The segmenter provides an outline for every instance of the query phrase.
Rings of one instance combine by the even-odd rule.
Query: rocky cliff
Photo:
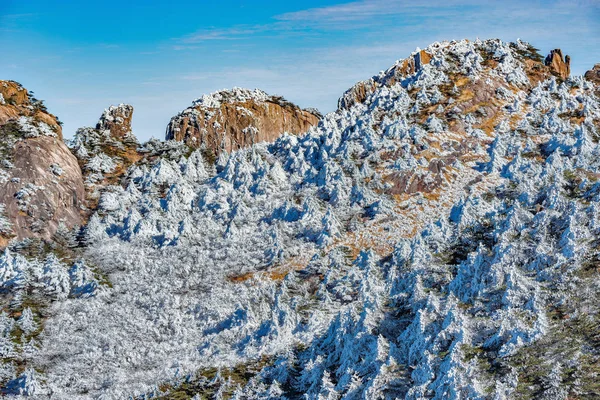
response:
[[[321,116],[316,110],[304,110],[280,97],[271,96],[260,90],[250,90],[235,88],[232,90],[220,91],[202,97],[194,101],[192,105],[171,119],[166,131],[166,139],[181,141],[194,148],[204,147],[212,151],[215,155],[224,150],[230,152],[263,141],[272,141],[285,132],[296,134],[304,133],[312,126],[317,124]]]
[[[61,224],[68,228],[81,224],[81,213],[85,196],[81,171],[76,159],[63,142],[61,125],[57,118],[48,112],[42,101],[37,100],[34,96],[19,84],[12,81],[0,81],[0,203],[4,210],[5,218],[9,223],[2,233],[4,238],[0,245],[5,244],[8,237],[15,237],[19,239],[34,237],[47,239],[51,238]]]

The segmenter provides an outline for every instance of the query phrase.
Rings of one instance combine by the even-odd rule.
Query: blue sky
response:
[[[571,55],[573,74],[582,74],[600,60],[600,0],[554,1],[478,1],[432,0],[426,2],[390,0],[330,1],[244,1],[240,0],[160,2],[151,0],[122,2],[27,0],[0,0],[0,79],[16,80],[35,92],[64,123],[64,135],[69,138],[78,127],[94,125],[104,108],[123,102],[134,105],[134,133],[143,141],[153,136],[162,139],[169,119],[204,93],[235,86],[262,89],[273,94],[280,94],[304,107],[316,107],[325,112],[333,111],[338,97],[357,81],[365,79],[388,67],[397,59],[405,57],[417,47],[425,47],[435,40],[496,37],[512,41],[518,38],[529,41],[544,53],[558,46]]]

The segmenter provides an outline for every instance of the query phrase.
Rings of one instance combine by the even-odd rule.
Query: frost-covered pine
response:
[[[12,233],[11,223],[10,222],[7,218],[5,212],[5,205],[0,203],[0,234],[4,235],[8,235]]]
[[[567,388],[564,387],[562,378],[563,370],[562,366],[560,362],[556,362],[552,367],[550,373],[546,376],[542,378],[543,384],[542,382],[543,393],[541,399],[548,400],[562,400],[567,399],[568,393],[569,395]]]
[[[266,260],[267,264],[271,265],[279,263],[283,261],[284,257],[285,247],[282,241],[282,239],[277,226],[273,226],[270,231],[268,238],[269,244],[265,253]]]
[[[18,320],[18,324],[22,331],[26,334],[30,334],[34,332],[38,329],[38,324],[35,322],[33,313],[29,307],[28,307],[23,310],[21,315]]]
[[[62,221],[60,221],[57,229],[53,237],[53,240],[60,245],[68,248],[72,248],[77,246],[77,234],[78,228],[72,229],[68,229],[66,225]]]
[[[331,209],[329,207],[322,220],[322,229],[317,239],[317,244],[321,247],[325,247],[332,244],[336,238],[340,236],[340,225]]]
[[[16,377],[16,368],[13,362],[4,362],[0,363],[0,381],[7,382],[5,381],[10,381]],[[2,341],[0,338],[0,346],[2,345]]]
[[[269,387],[268,391],[266,392],[265,397],[268,399],[277,399],[286,400],[287,398],[284,394],[284,393],[279,382],[275,380]]]
[[[42,268],[41,275],[38,271],[40,282],[43,286],[46,293],[59,299],[64,299],[69,295],[71,287],[69,273],[65,265],[58,260],[54,255],[50,255],[45,261]]]
[[[18,353],[13,339],[10,335],[3,336],[0,337],[0,356],[2,359],[9,360],[13,358],[17,357]]]
[[[79,260],[68,270],[71,287],[70,295],[73,297],[89,297],[94,295],[99,285],[94,273],[82,260]]]
[[[321,382],[320,389],[318,396],[318,400],[338,400],[340,397],[339,393],[335,390],[335,386],[331,380],[329,371],[324,371]]]
[[[39,395],[43,395],[43,389],[42,385],[38,380],[37,374],[34,369],[29,368],[24,372],[17,378],[10,381],[5,385],[4,393],[15,395],[30,396]]]

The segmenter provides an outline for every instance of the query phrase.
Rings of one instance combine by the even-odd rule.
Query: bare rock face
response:
[[[216,155],[224,150],[230,152],[263,141],[272,141],[285,132],[299,134],[306,132],[320,120],[321,116],[315,109],[308,109],[304,110],[280,97],[271,96],[260,90],[251,90],[235,88],[232,90],[222,91],[207,95],[194,101],[192,105],[171,119],[166,131],[166,139],[181,141],[194,148],[205,147],[210,150]]]
[[[593,82],[598,86],[600,86],[600,63],[598,63],[590,70],[586,72],[584,76],[586,80]]]
[[[555,74],[559,76],[563,79],[567,79],[570,74],[570,56],[566,55],[566,56],[563,60],[563,55],[561,49],[553,49],[550,53],[546,58],[544,62],[546,66],[550,67],[551,71]]]
[[[36,99],[18,83],[10,81],[0,81],[0,203],[4,209],[2,217],[8,221],[10,227],[1,232],[0,246],[5,246],[7,237],[50,239],[62,223],[67,229],[82,224],[81,212],[85,196],[81,171],[76,159],[63,142],[61,126],[57,118],[48,112],[42,102]]]

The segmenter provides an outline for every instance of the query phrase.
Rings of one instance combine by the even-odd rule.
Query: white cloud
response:
[[[175,40],[182,43],[197,43],[206,41],[221,40],[238,40],[246,36],[253,35],[273,28],[269,26],[249,26],[241,25],[223,29],[215,28],[203,29],[178,39]]]

